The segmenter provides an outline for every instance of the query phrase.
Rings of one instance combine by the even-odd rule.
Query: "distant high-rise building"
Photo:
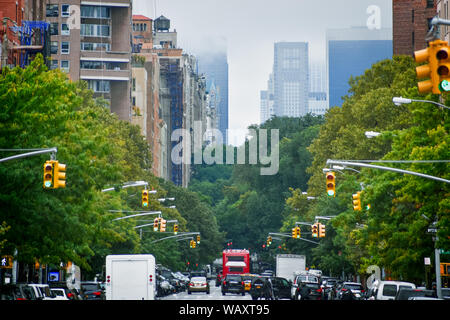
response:
[[[388,59],[392,57],[392,29],[386,28],[370,30],[366,27],[354,27],[346,29],[331,29],[327,30],[327,60],[328,82],[328,89],[329,107],[342,106],[342,97],[348,94],[348,90],[350,87],[348,83],[351,76],[355,77],[364,74],[365,70],[371,68],[372,64],[384,59]]]
[[[310,63],[310,85],[308,99],[308,113],[315,115],[321,115],[325,114],[328,109],[327,88],[327,79],[326,68],[324,63]]]
[[[216,107],[216,115],[218,119],[218,128],[222,134],[224,144],[228,143],[227,131],[229,127],[228,98],[228,65],[226,53],[219,53],[215,54],[198,54],[198,74],[206,74],[206,87],[211,89],[211,84],[214,83],[215,92],[217,104]]]
[[[273,74],[270,74],[268,82],[268,90],[264,90],[260,92],[260,124],[262,124],[269,119],[275,114],[274,107],[274,91],[273,78]]]
[[[274,63],[273,70],[274,92],[274,112],[276,116],[280,116],[297,117],[302,116],[308,113],[309,70],[308,63],[308,43],[304,42],[279,42],[274,44]]]

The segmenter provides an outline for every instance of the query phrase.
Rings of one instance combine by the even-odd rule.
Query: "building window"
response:
[[[111,15],[110,13],[110,9],[109,7],[95,6],[83,6],[82,4],[81,9],[81,17],[84,18],[98,18],[109,19]]]
[[[136,78],[133,78],[132,81],[132,91],[136,91]]]
[[[70,35],[70,31],[69,27],[67,23],[62,23],[61,26],[61,35]]]
[[[86,51],[110,51],[110,44],[108,43],[101,43],[85,42],[81,42],[81,50]]]
[[[88,88],[93,90],[94,92],[109,93],[110,91],[110,82],[106,80],[88,80]]]
[[[427,8],[434,8],[434,0],[427,0],[426,5],[427,3]]]
[[[50,68],[51,70],[59,68],[58,67],[58,60],[54,59],[52,59],[50,63]]]
[[[47,4],[46,7],[46,17],[58,17],[59,13],[58,4]]]
[[[70,61],[68,60],[61,60],[61,64],[60,67],[63,71],[68,72],[69,72],[70,66]]]
[[[64,17],[69,17],[70,15],[69,9],[69,5],[67,4],[62,4],[61,7],[61,16]]]
[[[103,37],[109,37],[110,35],[110,26],[108,25],[85,24],[81,24],[81,30],[80,32],[81,36]]]
[[[58,29],[58,24],[57,22],[55,23],[50,23],[50,35],[57,35],[59,34]]]
[[[58,41],[51,41],[50,46],[50,53],[53,54],[58,54],[58,45],[59,47]]]
[[[62,41],[64,42],[61,42],[61,54],[69,54],[70,52],[70,43],[66,41]]]

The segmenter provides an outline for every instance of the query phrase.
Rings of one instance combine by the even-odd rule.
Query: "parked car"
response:
[[[417,300],[428,301],[439,300],[443,300],[445,299],[441,299],[433,297],[422,297],[419,296],[415,297],[411,297],[407,299],[410,300]]]
[[[273,298],[277,300],[280,299],[290,299],[291,297],[291,289],[292,285],[287,279],[280,277],[273,277],[271,278]]]
[[[223,296],[227,293],[235,293],[245,295],[245,284],[241,276],[242,275],[232,274],[228,274],[225,278],[222,283],[221,291]]]
[[[395,297],[395,300],[409,300],[409,298],[414,297],[429,297],[436,298],[436,292],[432,290],[424,290],[408,288],[400,288]]]
[[[29,287],[32,288],[37,299],[42,300],[52,300],[56,297],[55,296],[50,290],[50,288],[48,284],[28,284]]]
[[[34,289],[30,287],[26,284],[8,284],[4,285],[0,285],[0,300],[37,300],[37,298],[35,294]]]
[[[364,293],[364,289],[361,283],[353,282],[344,282],[340,290],[337,295],[337,299],[342,300],[345,298],[345,294],[347,293],[351,293],[352,294],[354,299],[359,300],[361,299]]]
[[[81,296],[83,300],[105,300],[105,295],[101,287],[99,282],[89,281],[84,281],[86,282],[81,282],[81,291],[80,289]]]
[[[66,294],[65,290],[62,288],[51,288],[50,290],[54,295],[55,296],[54,300],[70,300]]]
[[[189,283],[188,290],[188,294],[190,294],[193,292],[205,292],[206,294],[210,294],[210,289],[209,284],[206,277],[204,276],[199,276],[195,277],[192,277]]]
[[[66,283],[67,282],[50,282],[49,285],[51,290],[54,289],[63,289],[65,292],[65,294],[69,300],[82,300],[80,293],[77,289],[69,289]]]
[[[368,293],[367,298],[369,300],[394,300],[397,293],[400,288],[409,288],[416,289],[415,284],[409,282],[397,281],[390,281],[376,280],[373,284]]]

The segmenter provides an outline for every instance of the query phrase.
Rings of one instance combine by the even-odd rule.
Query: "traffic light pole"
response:
[[[121,189],[124,189],[129,187],[144,186],[148,187],[148,182],[142,181],[130,181],[132,182],[127,182],[120,186]],[[116,187],[112,187],[112,188],[103,189],[101,192],[115,191],[116,189]],[[150,190],[149,192],[150,194],[154,194],[158,192],[155,190]]]
[[[50,153],[51,155],[51,160],[56,160],[56,157],[57,149],[55,146],[54,148],[42,149],[0,149],[0,151],[19,151],[32,150],[36,150],[34,151],[25,153],[12,156],[0,159],[0,162],[4,162],[6,161],[13,160],[21,158],[29,157],[37,155],[45,154]]]
[[[170,236],[155,240],[151,242],[150,243],[152,244],[161,241],[174,238],[178,238],[189,235],[200,235],[200,232],[188,232],[184,233],[179,233],[178,235]]]
[[[364,167],[389,171],[406,174],[409,174],[421,177],[438,181],[448,183],[450,183],[450,180],[445,179],[412,171],[400,169],[389,167],[374,165],[366,163],[357,162],[353,162],[338,160],[334,160],[328,159],[326,164],[335,164],[355,166]],[[390,161],[385,161],[388,162]]]
[[[292,236],[290,234],[276,233],[270,232],[269,235],[273,235],[278,236],[291,238]],[[313,243],[318,245],[320,243],[318,242],[317,242],[310,240],[302,238],[299,238],[297,239],[302,240],[308,242]]]

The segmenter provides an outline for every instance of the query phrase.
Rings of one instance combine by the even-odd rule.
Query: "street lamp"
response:
[[[395,105],[399,106],[403,104],[409,104],[413,102],[422,102],[434,104],[438,106],[443,108],[450,109],[450,108],[440,103],[434,102],[436,101],[424,100],[419,100],[406,98],[400,97],[393,97],[393,99],[392,100]]]

